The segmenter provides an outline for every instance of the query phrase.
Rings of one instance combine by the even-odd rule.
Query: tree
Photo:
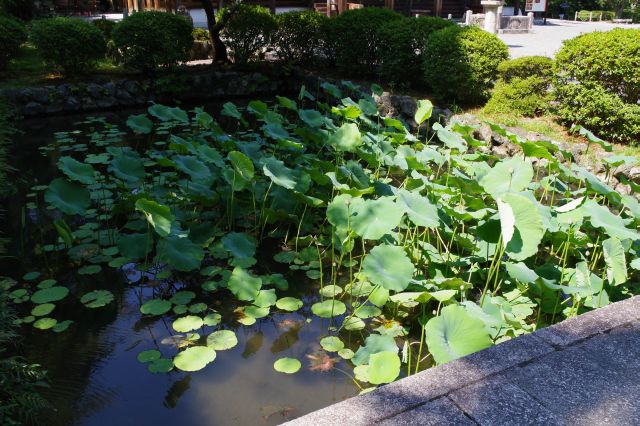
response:
[[[229,62],[226,46],[221,39],[220,34],[229,20],[235,13],[242,1],[238,0],[232,1],[225,11],[217,18],[211,0],[202,0],[202,4],[207,18],[207,26],[209,31],[210,39],[212,43],[214,51],[214,62]]]

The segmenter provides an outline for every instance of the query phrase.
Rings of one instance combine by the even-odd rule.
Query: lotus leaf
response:
[[[325,351],[330,352],[338,352],[344,348],[344,344],[338,337],[334,336],[329,336],[321,339],[320,344]]]
[[[77,214],[81,215],[85,213],[90,204],[90,194],[88,190],[83,187],[60,178],[55,178],[49,185],[45,195],[45,201],[57,208],[64,213],[73,215]]]
[[[354,152],[362,143],[361,135],[357,125],[353,123],[345,123],[330,137],[329,144],[337,151]]]
[[[384,351],[370,355],[367,375],[369,379],[368,381],[373,384],[378,384],[389,383],[395,380],[400,375],[400,366],[401,364],[400,359],[395,351],[390,352]]]
[[[165,358],[160,358],[152,361],[148,364],[148,370],[152,373],[166,373],[172,370],[174,366],[173,360]]]
[[[126,123],[135,133],[144,134],[149,134],[153,128],[153,123],[144,113],[139,115],[132,115],[128,118]]]
[[[219,330],[214,332],[207,337],[207,346],[211,347],[216,350],[225,350],[230,349],[236,346],[238,342],[236,335],[233,331],[229,330]]]
[[[408,286],[414,273],[414,267],[402,247],[387,245],[380,245],[373,248],[368,255],[364,258],[362,269],[364,273],[373,284],[379,285],[386,289],[399,292],[405,290]]]
[[[173,322],[172,327],[175,331],[184,333],[192,331],[202,327],[204,323],[202,318],[192,315],[188,315],[177,319]]]
[[[152,349],[151,350],[147,350],[140,352],[137,356],[137,360],[142,363],[145,363],[153,361],[160,359],[161,355],[161,354],[158,350]]]
[[[179,271],[190,271],[198,269],[204,256],[204,252],[201,246],[193,243],[187,238],[182,238],[175,236],[170,236],[160,240],[157,245],[157,257],[162,261],[167,263]]]
[[[95,171],[91,165],[79,162],[71,157],[65,156],[59,159],[58,164],[58,168],[66,174],[70,179],[89,185],[95,183],[95,176],[94,178]]]
[[[140,308],[141,313],[148,315],[162,315],[169,311],[172,305],[170,301],[161,299],[152,299],[152,300],[145,302]]]
[[[313,304],[311,308],[313,313],[318,316],[324,318],[330,318],[336,316],[343,315],[346,311],[346,307],[344,303],[338,300],[333,299],[329,299],[324,301]]]
[[[105,306],[110,303],[114,300],[114,295],[110,291],[106,290],[95,290],[84,295],[80,300],[86,307],[91,308],[96,308]]]
[[[38,329],[45,330],[53,328],[57,323],[56,319],[45,317],[47,318],[42,318],[38,320],[33,323],[33,327]]]
[[[46,304],[42,304],[38,305],[32,309],[31,314],[32,315],[36,317],[43,316],[47,315],[52,312],[55,307],[55,305],[50,303],[44,303]]]
[[[300,361],[294,358],[284,357],[286,358],[281,358],[277,360],[274,364],[274,369],[279,372],[287,374],[293,374],[300,370],[301,366]]]
[[[38,304],[43,304],[58,301],[63,299],[67,296],[69,292],[68,288],[60,286],[56,286],[54,287],[50,287],[45,289],[41,289],[35,292],[31,297],[31,302]]]
[[[276,303],[276,307],[279,309],[291,312],[296,311],[303,306],[303,302],[299,299],[292,297],[284,297],[277,300]]]
[[[405,211],[396,203],[392,197],[382,197],[375,200],[367,200],[353,205],[351,224],[356,233],[365,239],[377,240],[390,232],[397,227]]]
[[[355,354],[351,361],[355,365],[360,365],[369,364],[371,355],[382,352],[386,352],[397,353],[399,349],[396,344],[395,339],[391,336],[387,335],[371,334],[365,340],[365,345],[360,347]]]
[[[171,225],[175,218],[168,206],[161,205],[154,201],[141,198],[136,201],[135,206],[136,210],[142,212],[149,223],[161,237],[167,237],[171,231]]]
[[[192,346],[177,354],[173,361],[175,367],[183,371],[191,372],[198,371],[202,369],[215,360],[216,357],[216,353],[214,349],[204,346]]]

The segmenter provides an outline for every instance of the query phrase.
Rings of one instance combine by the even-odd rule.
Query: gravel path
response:
[[[640,24],[615,24],[600,22],[578,22],[552,19],[548,19],[546,25],[534,25],[534,33],[526,34],[500,34],[499,36],[509,47],[510,54],[512,58],[535,55],[539,55],[553,57],[561,47],[564,40],[573,38],[581,34],[596,31],[606,31],[616,28],[640,28]]]

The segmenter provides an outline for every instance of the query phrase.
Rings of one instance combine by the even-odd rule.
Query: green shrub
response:
[[[508,58],[508,47],[494,35],[474,26],[461,28],[456,26],[447,28],[434,32],[428,39],[424,57],[424,69],[425,83],[430,86],[436,99],[441,102],[454,102],[460,104],[475,104],[484,101],[488,96],[496,75],[498,65]]]
[[[235,63],[244,64],[256,58],[260,58],[265,48],[270,45],[273,36],[277,28],[276,20],[267,8],[259,6],[251,6],[242,4],[236,11],[226,24],[222,32],[225,43],[231,50],[233,59]],[[228,13],[226,10],[221,13]]]
[[[181,16],[170,13],[152,11],[148,12],[139,12],[131,15],[119,23],[113,31],[113,39],[122,56],[122,60],[125,66],[147,72],[152,71],[159,67],[167,67],[188,59],[190,50],[193,44],[192,25],[188,20]]]
[[[420,58],[428,37],[432,33],[443,28],[455,25],[452,21],[434,17],[421,17],[417,18],[405,18],[391,21],[383,25],[378,31],[378,37],[384,47],[379,49],[378,54],[380,65],[380,74],[385,80],[397,83],[413,84],[422,81]]]
[[[0,70],[4,69],[8,63],[18,52],[21,45],[26,41],[27,35],[24,24],[19,20],[9,16],[0,15]]]
[[[192,36],[195,41],[208,41],[210,40],[210,36],[208,30],[200,28],[193,28],[192,32]]]
[[[92,24],[102,31],[105,40],[111,40],[113,30],[117,24],[115,21],[111,21],[106,19],[98,19],[92,21]]]
[[[637,143],[640,139],[640,52],[640,29],[616,29],[608,32],[595,32],[583,35],[567,41],[557,55],[554,68],[554,87],[558,104],[558,114],[566,124],[579,124],[590,129],[601,137],[614,141],[625,143]]]
[[[542,114],[548,109],[551,98],[548,92],[549,82],[539,76],[531,76],[526,78],[514,78],[508,82],[502,80],[497,83],[488,102],[484,107],[484,111],[488,113],[515,114],[532,117]]]
[[[375,73],[380,62],[378,54],[385,47],[385,41],[380,39],[378,32],[379,28],[390,21],[402,19],[402,16],[386,8],[369,7],[365,8],[347,11],[332,20],[332,24],[329,29],[331,42],[335,47],[336,63],[338,68],[344,73],[354,75],[370,75]]]
[[[102,31],[90,23],[80,19],[72,18],[57,17],[37,21],[31,26],[30,38],[45,61],[66,74],[80,73],[85,72],[94,66],[96,61],[105,57],[106,43]]]
[[[548,80],[551,78],[553,70],[553,59],[543,56],[528,56],[509,60],[503,62],[498,66],[497,70],[501,79],[508,82],[515,78],[524,79],[535,76]]]
[[[636,7],[632,9],[628,9],[624,10],[621,17],[624,19],[631,19],[633,23],[640,23],[640,6],[636,6]]]
[[[299,12],[292,12],[276,15],[277,29],[273,38],[273,45],[280,59],[290,63],[303,64],[311,62],[316,55],[321,43],[323,26],[325,22],[330,19],[326,16],[312,11],[301,11]]]

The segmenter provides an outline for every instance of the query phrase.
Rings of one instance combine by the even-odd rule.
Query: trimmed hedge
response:
[[[115,21],[111,21],[106,19],[98,19],[91,21],[93,25],[102,31],[104,37],[107,41],[111,40],[113,30],[117,24]]]
[[[542,114],[548,110],[551,98],[549,94],[549,84],[547,80],[537,76],[531,76],[526,78],[515,78],[508,82],[502,80],[497,83],[492,93],[491,97],[485,106],[484,111],[488,113],[515,114],[532,117]]]
[[[242,4],[235,12],[233,16],[229,19],[222,32],[225,43],[232,51],[231,55],[235,63],[240,64],[244,64],[256,58],[260,58],[265,48],[270,46],[273,37],[277,29],[277,24],[275,19],[268,9],[260,6],[253,6]],[[225,9],[220,13],[228,13]]]
[[[374,75],[380,63],[379,54],[385,46],[385,41],[379,37],[378,29],[389,22],[402,19],[401,15],[386,8],[372,7],[367,7],[360,9],[346,11],[330,21],[331,25],[325,30],[329,38],[329,43],[335,47],[335,61],[339,70],[349,75]]]
[[[554,71],[554,85],[556,98],[558,102],[557,113],[566,124],[579,124],[594,131],[601,137],[612,141],[634,144],[640,142],[640,53],[640,29],[615,29],[607,32],[595,32],[582,35],[567,41],[556,56]]]
[[[451,21],[434,17],[421,17],[417,18],[405,18],[388,22],[378,30],[378,37],[384,45],[379,49],[380,75],[387,81],[404,84],[415,84],[422,81],[421,68],[421,55],[429,36],[437,30],[457,25]]]
[[[321,46],[321,42],[323,34],[323,29],[329,19],[326,15],[319,14],[313,11],[301,11],[285,13],[276,16],[277,30],[273,38],[273,44],[279,58],[285,62],[297,64],[308,64],[313,60]]]
[[[45,61],[49,63],[67,75],[85,72],[92,68],[99,59],[104,58],[106,50],[106,43],[102,31],[94,25],[81,19],[57,17],[37,21],[31,26],[30,38]]]
[[[182,16],[164,12],[151,11],[135,13],[126,18],[115,27],[112,34],[116,48],[120,51],[122,60],[125,66],[146,72],[150,72],[159,67],[168,67],[182,61],[187,61],[189,57],[189,52],[193,45],[192,24]]]
[[[553,59],[543,56],[528,56],[509,60],[503,62],[498,66],[497,70],[501,79],[509,83],[514,78],[524,79],[535,76],[548,80],[551,78],[553,71]]]
[[[15,57],[18,52],[20,47],[27,39],[27,33],[24,24],[19,20],[10,16],[0,15],[0,70],[4,69],[12,58]]]
[[[424,71],[425,83],[430,86],[435,97],[439,102],[463,104],[479,104],[488,98],[490,90],[493,86],[499,64],[508,58],[508,48],[499,38],[475,26],[463,27],[454,26],[434,32],[428,39],[424,55]]]

